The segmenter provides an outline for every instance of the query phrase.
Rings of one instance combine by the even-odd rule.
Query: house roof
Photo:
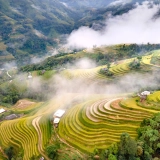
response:
[[[150,92],[149,91],[145,91],[140,94],[142,95],[150,95]]]
[[[30,79],[33,77],[30,75],[27,77]]]
[[[2,107],[0,110],[0,113],[6,112],[5,111]]]
[[[60,109],[58,110],[54,113],[55,118],[56,117],[60,117],[58,118],[62,117],[65,112],[65,110]]]
[[[12,114],[10,115],[5,117],[6,120],[11,120],[17,118],[17,115],[16,114]]]

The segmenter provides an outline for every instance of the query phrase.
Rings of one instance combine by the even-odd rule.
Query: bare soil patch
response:
[[[26,99],[21,99],[23,100],[19,100],[14,106],[15,108],[20,109],[25,109],[33,104],[34,104],[36,103]]]

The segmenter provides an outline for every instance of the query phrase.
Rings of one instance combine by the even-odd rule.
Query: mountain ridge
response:
[[[56,0],[48,0],[44,1],[40,0],[20,0],[22,1],[14,0],[0,0],[0,21],[2,22],[0,25],[0,65],[7,61],[15,59],[18,65],[23,65],[31,63],[31,59],[35,56],[41,56],[45,54],[53,48],[57,47],[62,41],[65,41],[63,36],[63,40],[59,36],[69,34],[75,29],[77,29],[81,26],[88,26],[93,28],[96,30],[102,29],[104,24],[102,23],[108,16],[108,14],[112,14],[114,16],[122,14],[127,12],[133,8],[135,1],[121,5],[116,6],[108,6],[109,2],[115,2],[113,1],[107,1],[102,0],[97,2],[97,8],[94,8],[96,1],[86,0],[87,1],[71,0],[73,1],[63,0],[60,1]]]

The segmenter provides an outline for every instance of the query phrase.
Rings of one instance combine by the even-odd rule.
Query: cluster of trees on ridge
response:
[[[135,44],[125,45],[113,46],[111,51],[107,51],[107,46],[106,48],[106,52],[102,52],[99,48],[93,50],[95,51],[91,54],[78,52],[74,53],[76,52],[66,54],[65,52],[63,55],[63,53],[58,56],[53,56],[48,58],[42,62],[37,64],[32,64],[21,67],[20,70],[24,72],[28,71],[41,70],[45,69],[46,70],[56,69],[66,65],[68,63],[73,63],[74,61],[79,59],[83,57],[81,56],[89,58],[97,62],[98,65],[104,65],[115,61],[120,60],[127,58],[135,57],[140,56],[144,54],[149,51],[155,50],[156,49],[160,49],[160,44],[149,44],[149,43],[146,45],[141,45]]]
[[[96,159],[96,157],[99,157],[100,160],[105,160],[106,158],[109,160],[159,160],[160,158],[160,113],[156,113],[152,118],[144,119],[141,124],[140,126],[141,127],[137,129],[138,136],[136,140],[132,139],[128,133],[122,133],[122,134],[118,143],[113,143],[109,148],[105,150],[101,150],[95,149],[94,153],[91,156],[93,157],[90,159]]]
[[[140,69],[141,65],[140,61],[142,58],[143,57],[139,56],[138,57],[134,59],[134,60],[130,62],[128,66],[131,70],[135,70]],[[110,69],[110,65],[112,64],[108,63],[107,64],[106,68],[99,69],[101,70],[99,71],[101,75],[102,74],[108,76],[112,76],[115,74],[108,69]]]
[[[27,98],[39,101],[47,100],[48,96],[46,93],[51,93],[53,92],[53,88],[49,88],[45,82],[43,83],[42,81],[41,85],[41,89],[40,87],[38,91],[35,90],[31,87],[27,87],[25,83],[21,82],[21,84],[20,85],[18,81],[16,85],[16,83],[10,83],[6,85],[1,85],[0,88],[0,105],[4,106],[9,107],[14,104],[20,99]],[[42,92],[42,90],[44,90],[47,92]]]

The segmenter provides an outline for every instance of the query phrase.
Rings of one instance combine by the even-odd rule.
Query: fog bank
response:
[[[160,29],[159,31],[160,25],[160,17],[155,16],[159,10],[159,9],[158,5],[153,4],[146,1],[142,5],[136,4],[136,8],[133,9],[129,11],[129,12],[122,15],[117,16],[108,18],[105,23],[104,29],[100,31],[96,31],[91,28],[84,26],[80,27],[78,30],[74,30],[70,35],[68,39],[68,44],[66,44],[70,47],[81,48],[92,48],[94,44],[95,45],[99,46],[104,45],[110,45],[126,43],[135,43],[142,44],[150,42],[148,43],[159,43],[160,41]]]

